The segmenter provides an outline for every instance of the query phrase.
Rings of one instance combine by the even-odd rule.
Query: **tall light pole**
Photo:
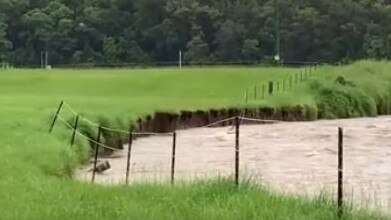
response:
[[[179,69],[182,69],[182,44],[180,39],[179,43],[180,41],[180,47],[178,53],[178,63]],[[181,4],[180,2],[181,6],[180,5],[181,9],[182,11],[184,7],[184,3],[183,0],[181,0]],[[182,39],[183,41],[183,36],[178,36]],[[182,32],[179,31],[179,34],[181,35],[180,33]]]
[[[281,20],[280,11],[280,5],[279,0],[274,0],[275,6],[275,14],[276,18],[275,31],[276,40],[275,47],[275,59],[278,63],[282,64],[281,59],[281,42],[280,25],[280,18]]]

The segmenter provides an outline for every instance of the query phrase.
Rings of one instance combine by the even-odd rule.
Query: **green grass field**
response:
[[[244,91],[250,86],[273,80],[281,79],[299,71],[291,68],[276,68],[214,67],[216,68],[150,69],[53,70],[0,70],[0,219],[180,219],[335,219],[335,206],[323,199],[312,200],[278,195],[256,186],[246,185],[237,190],[228,181],[222,180],[203,181],[195,183],[179,184],[174,187],[156,184],[142,184],[129,187],[105,187],[72,181],[68,174],[84,159],[88,158],[88,147],[85,141],[78,139],[75,149],[69,147],[69,131],[58,125],[52,134],[46,133],[54,110],[61,100],[65,100],[77,110],[95,121],[108,120],[112,126],[126,129],[130,123],[138,117],[158,111],[173,111],[244,106]],[[364,61],[345,67],[321,67],[314,78],[288,92],[275,95],[249,104],[275,107],[301,105],[309,106],[315,119],[318,116],[327,118],[363,116],[374,116],[379,113],[386,114],[390,112],[391,88],[391,63]],[[390,219],[386,217],[356,211],[347,213],[346,219]],[[353,82],[354,86],[341,85],[334,83],[335,78],[340,75]],[[70,118],[71,113],[64,110],[63,117]]]

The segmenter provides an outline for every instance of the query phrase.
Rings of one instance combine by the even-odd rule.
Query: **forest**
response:
[[[201,0],[0,0],[0,62],[7,62],[14,66],[39,66],[43,52],[47,52],[50,65],[94,63],[115,65],[129,63],[169,63],[178,61],[178,51],[182,51],[183,61],[188,63],[247,62],[252,63],[271,62],[278,53],[283,61],[318,62],[333,63],[364,59],[391,59],[391,0],[221,0],[217,1]]]

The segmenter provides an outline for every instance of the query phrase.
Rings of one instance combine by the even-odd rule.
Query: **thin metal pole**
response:
[[[95,179],[97,163],[98,155],[99,151],[99,147],[100,139],[102,129],[99,125],[98,132],[96,142],[97,142],[96,145],[95,151],[94,164],[92,172],[92,177],[91,182],[94,183]]]
[[[126,185],[128,185],[129,175],[130,168],[131,154],[132,145],[133,139],[133,137],[132,128],[129,133],[128,147],[127,158],[126,175]]]
[[[180,49],[179,54],[179,69],[183,68],[182,67],[182,52]]]
[[[43,59],[43,51],[41,51],[40,54],[40,68],[43,69],[44,62]]]
[[[172,151],[171,170],[171,184],[174,184],[175,169],[175,165],[176,149],[176,132],[173,133]]]
[[[59,114],[61,110],[64,103],[64,101],[62,100],[59,105],[56,112],[51,124],[49,129],[49,133],[51,133],[55,124]]]
[[[276,39],[275,50],[276,55],[278,58],[278,64],[281,65],[282,65],[281,58],[281,36],[280,27],[281,23],[280,12],[280,5],[279,0],[274,0],[275,6],[276,25],[276,31],[275,29]]]
[[[45,51],[45,69],[49,68],[48,67],[48,51]]]
[[[238,116],[235,119],[235,183],[238,187],[239,183],[239,138],[240,120]]]
[[[78,125],[79,119],[79,115],[77,115],[75,120],[72,133],[71,141],[70,143],[72,147],[74,145],[75,137]]]
[[[344,128],[340,127],[338,129],[338,215],[340,218],[343,213],[343,129]]]

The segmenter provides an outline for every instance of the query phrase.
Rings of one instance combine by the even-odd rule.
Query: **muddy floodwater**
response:
[[[303,195],[313,196],[325,191],[335,196],[337,179],[337,128],[341,125],[344,129],[344,187],[347,203],[353,201],[367,207],[379,209],[391,213],[391,117],[353,119],[309,122],[291,122],[262,125],[241,125],[240,130],[240,166],[241,178],[249,179],[266,184],[281,192],[296,193]],[[177,131],[176,170],[176,181],[202,178],[212,178],[218,176],[233,176],[234,169],[235,143],[235,132],[234,127],[222,127],[218,128],[199,128]],[[130,181],[169,181],[171,164],[172,137],[166,136],[155,136],[137,139],[133,142],[130,172]],[[109,158],[101,158],[101,160],[108,160],[112,168],[96,176],[96,182],[103,184],[123,184],[125,180],[127,145],[124,150],[117,152]],[[91,175],[89,168],[93,165],[89,164],[76,171],[76,179],[90,181]]]

